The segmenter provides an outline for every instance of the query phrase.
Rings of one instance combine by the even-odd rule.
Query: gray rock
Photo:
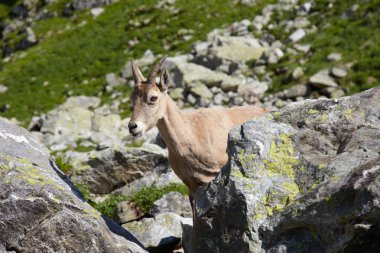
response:
[[[333,67],[330,72],[332,76],[339,78],[343,78],[347,76],[348,74],[348,73],[345,69],[334,67]]]
[[[253,80],[249,82],[249,83],[241,85],[238,88],[238,95],[242,97],[246,102],[250,103],[254,103],[258,101],[258,99],[262,98],[264,94],[267,90],[269,85],[265,82],[261,82],[254,80]]]
[[[190,218],[184,218],[176,214],[172,213],[163,213],[165,214],[160,214],[153,218],[145,218],[140,221],[136,221],[124,224],[123,227],[127,229],[133,233],[136,237],[149,251],[160,252],[172,252],[180,243],[182,235],[182,227],[181,223],[185,221],[185,222]]]
[[[229,60],[235,62],[245,62],[249,60],[256,59],[260,58],[261,55],[265,50],[259,43],[257,39],[246,37],[219,37],[215,38],[220,46],[215,46],[210,49],[210,53],[218,57],[216,58]]]
[[[123,148],[110,148],[100,151],[92,151],[82,156],[72,156],[66,158],[73,167],[73,171],[72,180],[77,183],[87,185],[90,192],[100,194],[105,194],[109,193],[117,187],[121,187],[125,184],[141,178],[148,172],[161,168],[163,170],[167,168],[167,152],[156,145],[152,145],[149,147],[131,148],[127,147]]]
[[[180,100],[184,99],[184,94],[183,96],[184,90],[183,88],[175,88],[171,90],[170,93],[169,92],[171,98],[175,100]]]
[[[223,105],[227,103],[228,103],[229,99],[227,95],[224,94],[226,93],[221,92],[217,94],[213,97],[213,103],[216,105]]]
[[[300,67],[296,67],[292,73],[293,80],[294,79],[298,79],[304,75],[303,69]]]
[[[109,86],[113,87],[116,87],[120,85],[125,84],[125,80],[120,79],[117,75],[113,73],[110,73],[106,75],[105,80],[106,78],[106,82]]]
[[[0,120],[0,194],[1,198],[0,215],[0,251],[29,252],[136,252],[146,252],[139,246],[133,236],[114,222],[103,216],[84,201],[81,194],[58,168],[50,158],[48,150],[40,144],[24,129]]]
[[[190,93],[187,97],[187,101],[192,105],[194,105],[196,102],[196,98],[191,94]]]
[[[178,192],[170,192],[166,194],[161,198],[153,203],[153,207],[150,209],[149,214],[153,216],[157,216],[158,214],[171,212],[179,215],[183,217],[192,217],[192,211],[188,197],[185,196]]]
[[[71,97],[63,104],[54,109],[41,118],[42,124],[40,131],[44,134],[44,145],[51,146],[57,144],[75,145],[76,140],[89,138],[91,135],[92,129],[92,122],[93,112],[88,108],[97,107],[100,103],[100,99],[95,97],[89,97],[82,96],[78,97]]]
[[[233,77],[220,72],[213,71],[203,66],[192,63],[188,63],[181,59],[173,59],[169,59],[175,66],[173,72],[173,80],[176,86],[183,87],[191,87],[197,83],[202,83],[209,87],[215,86],[220,87],[225,90],[234,90],[239,84],[244,83],[244,79],[237,77]]]
[[[307,53],[310,51],[311,45],[309,44],[294,44],[294,48],[298,51],[302,52]]]
[[[300,28],[301,29],[298,29],[289,36],[289,40],[293,42],[296,42],[300,40],[306,36],[306,34],[305,30]]]
[[[339,53],[333,52],[335,53],[331,53],[327,56],[327,60],[332,61],[338,61],[342,59],[342,57],[341,53]]]
[[[322,70],[312,76],[311,76],[309,80],[312,85],[320,88],[331,87],[337,87],[338,85],[329,75],[329,71],[325,69],[326,70]]]
[[[100,7],[96,7],[98,8],[92,8],[90,11],[91,15],[95,18],[97,17],[104,12],[104,9]]]
[[[145,187],[148,187],[154,185],[160,188],[173,183],[182,184],[182,182],[175,174],[171,169],[167,168],[163,168],[159,166],[154,169],[153,171],[149,171],[144,174],[144,176],[129,183],[113,191],[112,194],[125,195],[130,196],[139,191]]]
[[[207,86],[202,83],[198,82],[197,83],[193,83],[191,88],[190,91],[191,92],[196,95],[200,97],[208,99],[212,99],[213,95],[211,91],[207,88]]]
[[[34,44],[38,42],[37,41],[34,31],[33,32],[32,28],[28,27],[26,29],[27,39],[26,37],[27,42],[32,43],[30,44]]]
[[[306,85],[298,84],[300,85],[295,85],[291,87],[290,88],[283,91],[285,99],[286,98],[288,98],[293,99],[297,97],[304,97],[307,95],[308,91],[309,90],[307,85]]]
[[[0,84],[0,94],[5,93],[8,89],[8,87]]]
[[[73,8],[76,10],[82,10],[94,8],[110,4],[116,1],[114,0],[73,0],[72,3]]]
[[[376,252],[380,245],[378,238],[380,218],[380,190],[379,186],[380,164],[379,152],[380,148],[380,86],[353,96],[339,99],[330,99],[307,100],[289,105],[278,112],[263,116],[257,120],[246,123],[230,131],[228,150],[230,161],[215,180],[199,190],[196,199],[196,213],[192,244],[194,252],[360,252],[364,247],[370,252]]]
[[[155,62],[156,58],[150,50],[147,50],[142,58],[134,60],[134,64],[142,70],[143,72],[147,70],[149,66]],[[124,66],[124,67],[122,71],[122,77],[126,79],[131,79],[133,74],[132,75],[131,65],[131,61],[128,61]]]

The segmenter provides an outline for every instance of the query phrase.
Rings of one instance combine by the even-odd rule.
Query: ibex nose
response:
[[[137,128],[137,124],[134,122],[129,122],[128,127],[130,132],[132,132],[133,129]]]

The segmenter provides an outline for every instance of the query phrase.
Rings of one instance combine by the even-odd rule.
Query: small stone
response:
[[[191,208],[190,203],[187,197],[178,192],[170,192],[166,194],[162,197],[162,198],[154,202],[152,207],[149,212],[150,215],[155,216],[162,213],[172,212],[177,214],[183,217],[192,217],[192,212]]]
[[[276,101],[274,105],[278,108],[281,108],[285,106],[287,104],[286,101],[284,101],[280,99],[276,100]]]
[[[244,99],[242,97],[238,96],[231,98],[230,103],[233,105],[239,106],[243,104],[242,103],[244,102]]]
[[[309,44],[294,44],[294,47],[297,51],[307,53],[310,51],[311,45]]]
[[[100,7],[96,8],[91,9],[91,11],[90,11],[93,17],[95,17],[95,18],[104,12],[104,9]]]
[[[300,67],[296,67],[292,73],[293,80],[294,79],[298,79],[304,75],[303,69]]]
[[[327,60],[332,61],[338,61],[342,59],[342,55],[339,53],[333,52],[335,53],[331,53],[327,56]]]
[[[5,93],[8,89],[9,88],[5,86],[0,84],[0,94]]]
[[[183,96],[184,89],[182,88],[175,88],[171,90],[169,94],[172,99],[176,100],[180,100],[184,99],[184,94]]]
[[[186,222],[192,218],[184,218],[174,213],[163,213],[165,214],[160,214],[153,218],[146,218],[139,221],[135,221],[121,225],[129,231],[143,244],[145,248],[148,248],[150,252],[171,252],[177,247],[181,240],[182,234],[182,223]]]
[[[343,78],[347,76],[348,72],[344,69],[335,67],[333,67],[330,72],[332,76],[333,75],[335,77],[339,78]]]
[[[219,93],[215,95],[213,99],[214,104],[217,105],[222,105],[227,103],[229,99],[228,98],[224,93]]]
[[[321,70],[321,71],[313,75],[309,80],[312,85],[316,87],[322,88],[329,87],[336,87],[339,85],[328,75],[329,71],[325,69],[326,70]]]
[[[207,86],[202,83],[198,82],[194,84],[193,85],[195,86],[191,87],[190,91],[194,94],[198,96],[203,98],[212,99],[213,95],[211,91],[207,88]]]
[[[289,40],[293,42],[296,42],[300,40],[306,36],[306,33],[304,29],[297,29],[296,31],[292,33],[289,37]]]
[[[208,107],[212,101],[210,100],[212,99],[202,97],[198,97],[197,100],[197,104],[201,107]]]
[[[106,78],[105,76],[106,82],[109,86],[114,87],[118,86],[124,82],[113,73],[108,73],[110,74],[106,74]]]
[[[32,44],[38,43],[37,42],[37,41],[34,31],[33,32],[32,28],[28,27],[26,29],[27,37],[27,41]]]
[[[345,92],[341,89],[330,89],[332,90],[328,90],[329,96],[332,98],[339,98],[345,96]]]
[[[264,65],[260,65],[262,66],[257,66],[253,68],[253,73],[254,71],[256,75],[257,74],[261,75],[265,74],[265,72],[266,66]]]
[[[305,85],[300,84],[290,87],[290,88],[283,91],[283,97],[288,99],[292,99],[296,97],[304,97],[306,96],[308,91],[308,87]]]
[[[191,94],[190,93],[187,97],[187,100],[190,104],[194,105],[196,102],[196,98]]]

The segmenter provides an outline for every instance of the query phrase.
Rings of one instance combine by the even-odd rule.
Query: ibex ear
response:
[[[132,58],[131,65],[132,71],[135,84],[136,85],[140,84],[141,82],[145,80],[145,79],[141,72],[139,68],[134,64],[133,60]]]
[[[168,71],[165,69],[163,69],[161,70],[160,83],[157,85],[158,87],[161,91],[162,92],[167,91],[169,84],[169,78]]]

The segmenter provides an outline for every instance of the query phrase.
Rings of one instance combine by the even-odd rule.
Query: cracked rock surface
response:
[[[118,252],[141,253],[146,251],[140,247],[140,243],[127,231],[112,221],[103,216],[84,201],[80,193],[50,159],[48,150],[34,139],[26,130],[7,122],[0,120],[0,252],[8,251],[21,252]]]
[[[215,180],[198,191],[196,202],[196,213],[193,234],[193,252],[316,252],[359,252],[364,249],[368,252],[378,252],[380,227],[380,86],[355,95],[338,99],[329,99],[307,100],[297,103],[290,104],[279,111],[265,115],[257,120],[248,122],[230,131],[228,148],[229,162]]]

